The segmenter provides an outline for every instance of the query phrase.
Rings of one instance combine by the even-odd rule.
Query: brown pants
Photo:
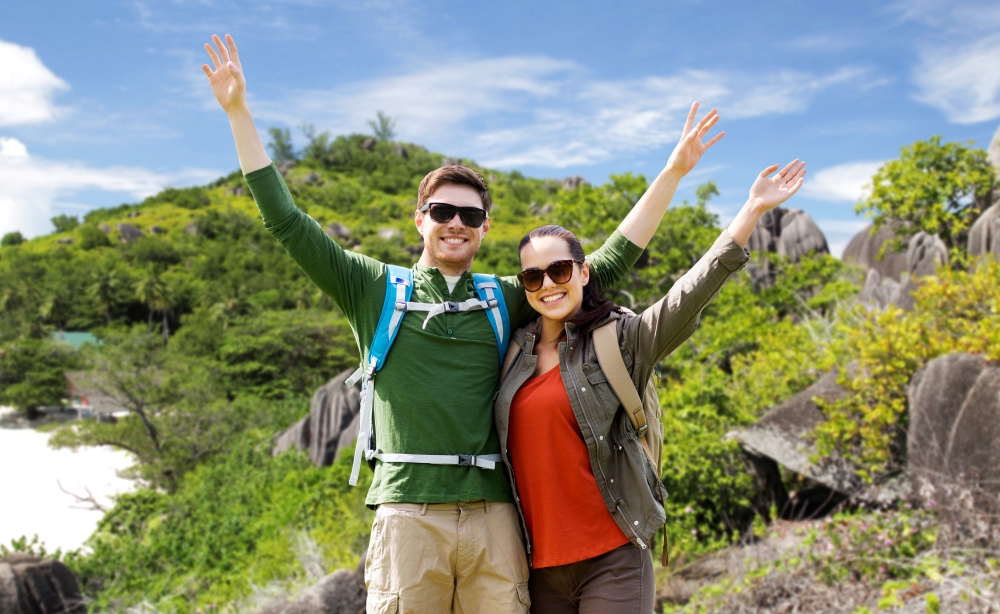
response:
[[[367,614],[445,614],[450,611],[454,614],[527,614],[530,603],[527,563],[520,532],[518,514],[513,504],[478,502],[447,504],[388,503],[378,507],[373,525],[365,573],[368,589]]]
[[[653,613],[655,592],[653,563],[650,549],[641,549],[630,543],[599,556],[575,563],[532,570],[530,576],[531,614],[623,614],[627,613],[648,614]]]

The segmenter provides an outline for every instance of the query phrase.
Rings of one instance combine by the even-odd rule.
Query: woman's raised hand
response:
[[[803,183],[806,172],[805,162],[796,159],[788,164],[772,177],[768,177],[777,170],[779,165],[775,164],[764,169],[758,176],[750,189],[749,196],[754,205],[764,211],[772,209],[783,203],[796,193]]]
[[[700,104],[696,101],[692,105],[679,142],[673,151],[667,163],[665,170],[673,170],[685,176],[696,165],[705,151],[721,139],[725,133],[720,133],[707,142],[702,142],[706,135],[718,121],[719,117],[715,108],[711,111],[695,125],[694,120]]]
[[[234,40],[231,35],[227,34],[225,46],[219,35],[213,35],[212,39],[216,46],[206,43],[204,46],[214,65],[214,71],[207,63],[202,66],[203,70],[208,77],[209,83],[218,102],[227,113],[246,107],[246,82],[241,66],[237,49]]]

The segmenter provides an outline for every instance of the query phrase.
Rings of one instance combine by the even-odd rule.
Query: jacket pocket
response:
[[[369,614],[397,614],[398,610],[398,593],[370,590],[369,589],[366,601],[366,612]]]
[[[592,363],[588,362],[583,365],[583,369],[584,375],[587,380],[596,399],[602,410],[604,419],[609,423],[613,418],[620,404],[619,400],[596,360]]]

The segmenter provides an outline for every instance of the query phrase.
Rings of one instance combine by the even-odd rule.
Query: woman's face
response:
[[[556,285],[546,273],[540,290],[526,293],[529,304],[545,318],[563,322],[571,320],[582,309],[583,295],[583,287],[589,282],[589,266],[585,263],[581,265],[574,263],[573,275],[567,282]],[[532,238],[520,251],[521,271],[529,269],[545,269],[554,262],[573,259],[568,244],[560,237],[545,236]]]

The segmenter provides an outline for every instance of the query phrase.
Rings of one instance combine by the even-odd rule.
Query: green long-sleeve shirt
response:
[[[498,352],[494,334],[485,311],[438,314],[422,330],[423,314],[404,315],[397,337],[374,386],[374,428],[377,448],[385,452],[417,454],[499,454],[499,441],[492,417],[492,400],[499,381]],[[376,329],[386,290],[386,264],[344,249],[324,233],[316,221],[297,208],[274,164],[245,176],[266,226],[310,279],[338,305],[351,324],[362,356],[366,353]],[[389,502],[443,503],[476,500],[511,501],[511,492],[502,469],[489,470],[460,466],[378,462],[367,498],[368,506]],[[587,260],[601,288],[617,283],[636,261],[642,250],[617,232]],[[415,264],[412,302],[460,302],[475,296],[471,274],[465,272],[451,293],[438,269]],[[498,278],[514,330],[537,317],[515,277]]]

